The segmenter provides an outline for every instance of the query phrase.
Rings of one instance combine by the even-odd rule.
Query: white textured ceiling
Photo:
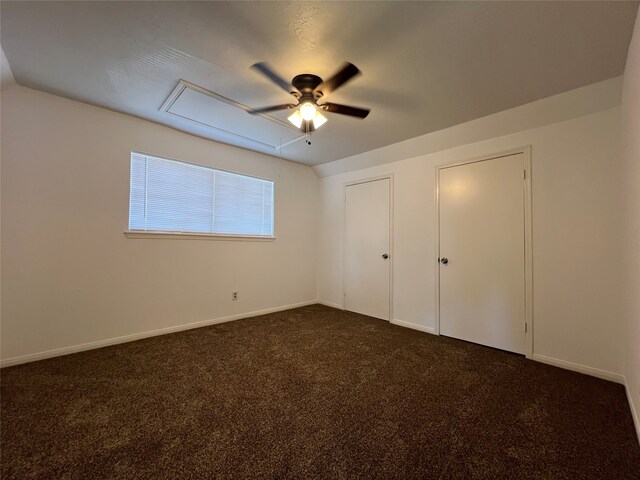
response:
[[[280,155],[293,161],[315,165],[354,155],[622,74],[638,3],[634,2],[253,2],[1,2],[1,44],[19,84],[149,119],[190,133],[275,155],[274,149],[264,148],[159,110],[181,78],[251,107],[289,102],[292,98],[248,68],[257,61],[268,61],[286,80],[303,71],[327,78],[346,60],[356,64],[364,74],[330,96],[330,101],[372,108],[371,114],[364,121],[327,113],[330,121],[313,135],[311,147],[300,141],[283,148]],[[251,138],[260,122],[248,122],[237,134]],[[287,111],[272,114],[284,120]]]

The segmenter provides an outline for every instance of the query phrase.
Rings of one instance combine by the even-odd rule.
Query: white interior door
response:
[[[440,330],[441,334],[517,353],[525,353],[525,301],[524,160],[523,153],[505,157],[445,168],[439,170],[439,216]]]
[[[344,299],[345,309],[386,320],[390,319],[390,204],[390,178],[377,180],[345,187],[345,200],[346,220],[345,224]]]

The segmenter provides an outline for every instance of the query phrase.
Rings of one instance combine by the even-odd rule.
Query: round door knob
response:
[[[382,254],[382,258],[386,260],[387,259],[389,258],[389,255],[385,253],[386,254]]]
[[[448,258],[446,257],[442,257],[444,258],[441,258],[440,262],[445,265],[448,264]]]

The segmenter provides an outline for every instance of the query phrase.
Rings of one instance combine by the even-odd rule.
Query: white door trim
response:
[[[342,237],[342,256],[346,250],[346,188],[350,186],[377,181],[385,179],[389,179],[389,253],[390,257],[389,280],[389,322],[393,321],[393,285],[394,247],[393,243],[394,217],[394,207],[393,203],[394,195],[394,175],[392,173],[350,181],[343,183],[343,219],[342,224],[343,228]],[[342,257],[342,297],[341,299],[342,309],[345,310],[346,281],[346,266],[345,259]]]
[[[523,181],[524,209],[524,225],[525,243],[524,247],[525,277],[525,327],[525,352],[526,358],[532,359],[534,350],[533,339],[533,278],[532,243],[533,239],[532,230],[532,190],[531,186],[532,168],[531,145],[523,147],[474,158],[449,164],[435,166],[435,201],[436,205],[435,226],[436,258],[432,261],[436,262],[435,307],[436,333],[440,335],[440,297],[439,293],[440,279],[440,270],[436,259],[440,257],[440,220],[439,175],[442,169],[490,160],[520,154],[524,155],[524,176]]]

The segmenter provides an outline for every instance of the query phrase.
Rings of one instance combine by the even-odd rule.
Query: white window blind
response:
[[[273,236],[274,182],[267,180],[132,152],[131,157],[131,172],[129,229],[141,231],[221,234],[233,235]]]

